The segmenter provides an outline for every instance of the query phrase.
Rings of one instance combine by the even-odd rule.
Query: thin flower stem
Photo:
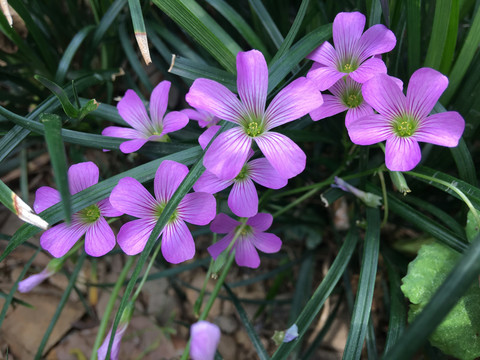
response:
[[[384,208],[384,216],[381,224],[380,227],[381,228],[385,225],[388,219],[388,209],[389,211],[388,204],[387,192],[386,188],[384,176],[382,171],[379,171],[378,174],[381,184],[383,198]]]
[[[141,281],[138,286],[134,294],[131,299],[131,302],[135,302],[140,293],[143,286],[147,278],[155,260],[161,248],[161,242],[160,240],[154,252],[146,269]]]
[[[480,218],[476,210],[471,202],[465,194],[459,189],[450,183],[447,182],[430,176],[410,171],[406,172],[406,173],[412,176],[425,179],[431,181],[435,182],[444,186],[450,189],[456,193],[464,202],[468,207],[472,213],[479,227],[480,225]]]
[[[113,310],[114,305],[120,290],[124,283],[127,275],[137,256],[129,256],[125,265],[121,272],[113,289],[111,294],[103,316],[101,321],[99,327],[91,355],[90,360],[97,360],[97,350],[101,345],[107,329],[108,321]]]

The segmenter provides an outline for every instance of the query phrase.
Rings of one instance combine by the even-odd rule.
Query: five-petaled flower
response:
[[[281,239],[277,236],[273,234],[264,232],[271,226],[273,219],[272,215],[267,213],[260,213],[248,219],[245,224],[235,220],[220,212],[210,226],[211,231],[220,234],[226,233],[227,235],[217,242],[207,248],[211,256],[215,259],[226,249],[235,237],[237,232],[239,233],[232,248],[235,252],[235,260],[238,265],[253,268],[259,267],[260,263],[260,259],[256,249],[266,253],[275,253],[280,250],[282,243]]]
[[[113,208],[107,198],[98,203],[89,206],[73,215],[71,224],[61,223],[51,228],[43,233],[40,239],[40,245],[51,254],[55,257],[60,257],[66,254],[81,237],[85,234],[85,250],[87,254],[98,257],[104,255],[114,248],[115,244],[115,235],[103,216],[112,217],[116,217],[122,215],[123,213]],[[68,177],[70,192],[73,195],[89,187],[98,183],[99,175],[99,169],[94,163],[90,162],[76,164],[71,166],[68,171]],[[44,186],[37,189],[34,204],[34,210],[39,213],[52,206],[60,202],[61,198],[58,191],[47,186]]]
[[[237,87],[240,99],[223,85],[208,79],[196,79],[186,96],[186,100],[192,107],[205,110],[220,118],[238,125],[222,133],[213,142],[206,152],[204,159],[204,164],[207,169],[222,179],[231,179],[239,174],[246,160],[254,140],[264,155],[281,176],[285,178],[294,177],[305,169],[306,157],[304,153],[294,142],[284,135],[270,130],[274,128],[297,119],[307,114],[322,103],[322,96],[313,82],[306,78],[302,77],[295,80],[279,92],[265,110],[268,86],[268,68],[263,54],[255,49],[247,52],[239,52],[237,56]]]
[[[189,120],[187,115],[178,111],[172,111],[165,115],[168,103],[168,96],[171,85],[169,81],[162,81],[156,86],[151,95],[150,102],[150,118],[141,99],[133,90],[127,90],[124,96],[116,106],[120,115],[132,128],[109,126],[102,131],[102,135],[121,138],[132,139],[121,143],[120,150],[124,153],[131,153],[136,151],[142,147],[147,141],[165,141],[165,135],[172,132],[179,130],[186,126]]]
[[[156,173],[154,181],[154,188],[155,198],[135,179],[128,177],[122,178],[112,191],[110,201],[114,207],[129,215],[139,218],[123,225],[117,236],[118,244],[127,255],[134,255],[140,253],[144,248],[146,243],[167,203],[171,198],[189,171],[185,165],[165,159],[160,165]],[[211,222],[216,213],[216,202],[213,195],[202,192],[198,192],[185,195],[163,229],[161,234],[163,234],[161,249],[164,257],[169,263],[179,263],[191,259],[195,253],[195,245],[191,234],[185,222],[197,225],[205,225]]]
[[[385,153],[385,160],[387,168],[392,171],[408,171],[412,169],[420,162],[421,156],[419,142],[425,142],[443,146],[456,147],[465,127],[465,121],[458,112],[450,111],[429,115],[438,100],[448,85],[448,78],[437,71],[429,68],[421,68],[413,73],[409,82],[406,97],[400,90],[394,80],[384,74],[377,75],[365,83],[362,88],[363,98],[379,113],[360,118],[350,123],[347,127],[350,138],[355,144],[364,145],[370,145],[386,140]]]
[[[359,83],[363,83],[378,73],[386,73],[387,69],[383,61],[375,56],[390,51],[395,47],[396,41],[395,35],[382,24],[377,24],[371,27],[363,33],[366,19],[364,15],[358,12],[341,12],[335,17],[332,29],[334,48],[329,42],[325,42],[310,54],[308,58],[317,62],[308,73],[307,77],[313,79],[320,90],[323,91],[328,89],[345,75]]]

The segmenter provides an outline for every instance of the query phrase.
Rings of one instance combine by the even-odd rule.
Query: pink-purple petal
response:
[[[148,140],[148,138],[144,138],[146,139],[137,139],[126,141],[121,144],[120,145],[120,150],[125,154],[127,154],[135,152],[141,148]]]
[[[113,189],[109,198],[111,205],[117,210],[132,216],[143,218],[153,218],[154,214],[154,210],[157,205],[157,203],[151,194],[135,178],[126,177],[121,179],[117,185]]]
[[[217,347],[220,341],[220,337],[221,335],[219,326],[203,320],[199,321],[191,326],[191,340],[190,355],[193,360],[214,360]]]
[[[107,217],[118,217],[124,214],[124,212],[116,209],[112,206],[108,198],[103,200],[97,203],[97,205],[101,211],[101,215]]]
[[[229,180],[222,180],[212,173],[206,170],[199,178],[193,186],[194,191],[199,192],[205,192],[210,194],[214,194],[223,190],[232,184],[234,180],[233,179]]]
[[[266,158],[259,158],[253,160],[248,163],[250,178],[255,182],[265,187],[272,189],[279,189],[287,185],[288,179],[281,177]]]
[[[371,145],[385,140],[394,133],[392,126],[386,118],[382,115],[374,114],[369,116],[363,117],[351,122],[347,126],[348,133],[352,142],[359,145]]]
[[[94,224],[90,224],[86,232],[85,239],[85,250],[88,255],[96,257],[102,256],[106,254],[114,248],[116,243],[115,236],[112,230],[105,219],[101,216]]]
[[[64,256],[85,233],[87,229],[87,227],[78,221],[73,219],[71,224],[61,223],[45,231],[40,238],[40,245],[52,255],[57,258]]]
[[[317,121],[322,119],[327,118],[342,112],[349,109],[346,105],[344,105],[340,99],[336,96],[325,94],[323,96],[323,104],[310,112],[310,117],[311,115],[312,120]]]
[[[448,85],[448,78],[436,70],[429,68],[421,68],[414,72],[411,77],[408,85],[406,101],[408,110],[409,113],[413,115],[418,119],[427,117]]]
[[[307,78],[313,80],[318,90],[323,91],[327,90],[339,80],[346,74],[338,71],[336,68],[324,66],[325,67],[316,67],[311,69],[307,74]]]
[[[235,228],[236,227],[241,225],[241,223],[240,222],[233,219],[227,215],[223,213],[219,213],[212,222],[210,226],[211,231],[213,232],[222,234],[227,233],[234,230]]]
[[[354,108],[349,108],[346,114],[345,120],[345,124],[347,127],[354,121],[366,116],[370,116],[374,114],[374,111],[372,107],[365,102],[363,102],[358,106]]]
[[[52,276],[55,272],[47,267],[43,269],[40,273],[34,274],[26,278],[18,283],[18,291],[21,293],[26,293],[32,290],[41,283],[48,278]]]
[[[198,140],[200,145],[202,149],[205,149],[215,135],[221,127],[220,125],[213,125],[206,130],[200,135]]]
[[[98,183],[99,175],[99,170],[97,166],[92,162],[84,162],[70,166],[68,173],[68,177],[70,193],[73,195],[85,189]]]
[[[177,111],[173,111],[171,112],[170,112],[164,117],[163,122],[163,126],[162,135],[177,131],[185,127],[188,123],[189,119],[187,115],[181,112]]]
[[[421,161],[421,152],[420,147],[417,141],[411,138],[402,138],[395,136],[393,136],[386,140],[385,155],[385,162],[388,169],[392,171],[410,171]]]
[[[396,38],[393,32],[381,24],[376,24],[369,28],[365,32],[361,37],[358,43],[359,53],[359,61],[362,62],[368,58],[374,55],[382,54],[391,51],[395,47],[396,43]]]
[[[234,236],[234,235],[233,231],[221,239],[207,248],[207,250],[212,257],[212,258],[216,260],[219,255],[228,247]]]
[[[282,242],[280,238],[274,234],[262,232],[256,232],[252,234],[251,240],[255,247],[259,250],[265,253],[275,253],[281,250]]]
[[[260,232],[265,231],[271,227],[273,221],[273,217],[271,214],[267,213],[259,213],[253,217],[249,218],[246,223],[247,225],[252,226],[255,230]]]
[[[246,161],[250,149],[252,144],[252,139],[246,135],[242,127],[236,127],[222,133],[215,139],[206,152],[204,157],[203,164],[208,170],[216,175],[221,179],[227,180],[232,179],[238,175]]]
[[[151,95],[149,109],[152,122],[158,129],[162,129],[163,118],[165,114],[168,104],[168,97],[171,84],[169,81],[164,80],[159,83],[154,89]]]
[[[254,114],[258,117],[262,117],[265,109],[268,86],[268,71],[267,64],[263,55],[259,50],[252,50],[245,52],[239,52],[237,56],[236,67],[237,65],[237,87],[240,98],[250,114]]]
[[[387,74],[387,69],[385,63],[381,59],[375,58],[370,58],[365,61],[354,71],[349,74],[352,79],[359,83],[364,83],[373,77],[377,74]]]
[[[148,134],[152,132],[152,124],[142,101],[138,95],[132,89],[128,89],[123,97],[117,105],[117,108],[121,117],[131,126],[139,131],[144,134]]]
[[[389,119],[392,119],[403,114],[406,108],[406,97],[398,87],[397,83],[385,74],[378,74],[365,83],[362,87],[362,94],[365,101],[379,113],[385,116]]]
[[[442,146],[451,147],[457,146],[465,128],[465,122],[461,115],[457,112],[451,111],[439,113],[430,116],[422,120],[416,132],[412,137],[419,142],[424,142]]]
[[[236,123],[238,124],[246,112],[244,106],[237,97],[237,96],[224,86],[212,80],[200,78],[194,81],[194,82],[185,98],[189,105],[195,108],[207,111],[224,120]]]
[[[311,53],[306,57],[309,59],[314,61],[319,64],[333,68],[336,68],[337,64],[337,54],[333,46],[327,41],[326,41],[318,47]],[[315,63],[311,69],[318,68]]]
[[[353,54],[358,42],[362,35],[366,19],[364,15],[358,12],[342,12],[337,14],[333,22],[332,30],[334,46],[340,59],[351,57]]]
[[[306,161],[306,154],[290,139],[282,134],[274,132],[268,132],[254,139],[262,152],[281,177],[289,179],[299,174],[305,169]]]
[[[118,360],[119,358],[120,349],[121,341],[128,326],[128,322],[123,323],[119,323],[113,341],[112,345],[109,360]],[[97,349],[98,360],[105,360],[107,355],[110,340],[111,336],[112,329],[111,327],[101,346]]]
[[[144,248],[151,234],[156,223],[156,219],[138,219],[129,222],[123,225],[120,229],[117,235],[117,241],[121,249],[128,255],[135,255],[141,252]]]
[[[295,80],[279,92],[272,101],[268,107],[265,114],[265,130],[269,130],[286,123],[300,118],[324,103],[320,92],[313,81],[304,77],[302,77]]]
[[[171,263],[176,264],[192,259],[195,254],[195,246],[193,238],[185,222],[181,220],[177,220],[174,222],[166,225],[163,231],[161,250],[165,260]]]
[[[255,187],[251,179],[246,178],[246,179],[234,183],[234,184],[228,198],[228,205],[234,214],[240,217],[250,217],[255,215],[258,211],[258,195]]]
[[[164,160],[160,165],[155,175],[154,184],[154,191],[156,199],[161,202],[167,202],[171,198],[178,187],[187,175],[189,171],[185,165],[169,160]]]
[[[110,126],[102,130],[102,135],[105,136],[121,138],[130,139],[144,138],[143,134],[137,130],[132,128],[119,127],[115,126]]]
[[[180,218],[189,223],[196,225],[207,225],[215,218],[216,212],[216,200],[213,195],[205,192],[196,192],[192,193],[186,194],[180,203],[177,209]]]
[[[60,202],[61,198],[60,194],[57,190],[47,186],[42,186],[36,190],[34,203],[33,207],[36,213],[38,214],[42,212],[48,208]]]
[[[237,265],[252,268],[258,268],[260,264],[260,259],[257,251],[255,247],[251,242],[251,241],[247,239],[242,236],[240,236],[237,240],[235,244],[235,260]]]

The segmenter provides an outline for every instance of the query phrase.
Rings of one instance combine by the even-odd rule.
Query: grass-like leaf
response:
[[[249,0],[249,3],[258,17],[263,26],[269,35],[275,47],[279,49],[284,39],[278,28],[270,15],[268,11],[263,4],[261,0]]]
[[[299,331],[299,338],[302,338],[307,332],[310,325],[323,306],[325,301],[329,297],[346,268],[355,250],[358,239],[358,236],[355,230],[351,230],[348,234],[339,252],[327,274],[312,296],[295,322],[297,324]],[[272,357],[272,360],[286,359],[287,357],[295,347],[297,341],[292,341],[288,343],[282,343]]]
[[[410,75],[420,67],[421,49],[421,36],[418,35],[421,34],[421,0],[406,0],[407,20],[407,54],[408,74]]]
[[[448,23],[450,18],[450,14],[452,6],[452,0],[438,0],[436,3],[435,12],[432,31],[425,61],[424,66],[433,68],[439,70],[442,59],[442,56],[444,52],[445,44],[447,37]]]
[[[380,216],[378,208],[367,207],[367,225],[362,263],[359,280],[350,328],[343,356],[343,359],[360,359],[369,321],[375,283],[377,269],[380,239]]]
[[[62,126],[61,119],[58,115],[45,113],[40,116],[40,121],[43,123],[45,132],[44,133],[48,151],[50,156],[50,159],[54,174],[55,181],[59,190],[61,198],[66,221],[70,224],[71,218],[71,198],[67,173],[67,161],[62,138],[61,133]]]
[[[148,45],[147,34],[140,2],[139,0],[128,0],[129,7],[135,35],[138,46],[146,64],[151,63],[150,53]]]

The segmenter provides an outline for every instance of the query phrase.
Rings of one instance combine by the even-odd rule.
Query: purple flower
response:
[[[261,158],[248,161],[253,155],[253,151],[250,151],[247,161],[240,172],[235,178],[228,180],[221,180],[214,174],[207,170],[202,174],[193,187],[195,191],[204,192],[214,194],[223,190],[233,184],[233,186],[228,198],[228,205],[235,215],[242,217],[251,217],[257,214],[258,210],[258,197],[254,182],[268,188],[279,189],[283,187],[287,184],[288,180],[281,177],[278,173],[265,158]]]
[[[362,84],[359,83],[348,77],[339,80],[328,89],[333,95],[323,94],[324,103],[319,107],[311,112],[310,113],[311,118],[315,121],[329,117],[347,110],[345,121],[346,127],[353,121],[361,117],[374,114],[373,108],[368,103],[364,101],[361,90]],[[398,85],[401,90],[403,89],[403,83],[399,79],[391,77]],[[317,63],[313,65],[316,67]]]
[[[40,272],[40,273],[32,275],[23,280],[18,283],[18,291],[21,293],[25,293],[29,292],[38,285],[48,278],[52,276],[55,272],[54,270],[47,267]]]
[[[102,131],[102,135],[121,138],[132,139],[124,142],[120,145],[120,150],[124,153],[131,153],[136,151],[142,147],[147,141],[165,141],[165,135],[172,132],[179,130],[186,126],[188,122],[188,116],[178,111],[172,111],[165,115],[168,103],[168,95],[171,85],[169,81],[162,81],[156,86],[151,95],[150,104],[150,118],[141,99],[133,90],[127,90],[124,96],[117,105],[120,116],[134,129],[114,126],[107,127]]]
[[[237,86],[240,99],[224,86],[214,81],[206,79],[196,79],[186,96],[186,100],[192,107],[205,110],[224,120],[239,125],[217,136],[207,151],[204,158],[204,164],[207,169],[222,179],[231,179],[238,175],[246,161],[254,140],[264,155],[281,176],[285,178],[294,177],[305,169],[306,157],[303,151],[289,138],[279,133],[270,130],[307,114],[322,103],[322,96],[312,81],[303,77],[297,79],[279,92],[265,110],[268,86],[268,68],[263,54],[255,49],[247,52],[239,52],[237,56]]]
[[[310,54],[308,58],[318,63],[308,72],[307,77],[313,79],[321,91],[328,89],[344,76],[350,77],[357,82],[363,83],[378,73],[386,73],[387,69],[382,60],[373,56],[391,51],[395,47],[396,41],[395,35],[383,25],[379,24],[373,26],[363,33],[366,17],[358,12],[341,12],[335,17],[332,28],[334,48],[329,42],[325,42]]]
[[[384,74],[379,74],[364,84],[362,90],[363,97],[379,114],[361,117],[349,124],[347,128],[350,138],[355,144],[364,145],[370,145],[386,140],[385,156],[387,168],[392,171],[408,171],[414,168],[419,162],[421,158],[421,152],[418,142],[425,142],[443,146],[456,147],[465,127],[465,122],[459,113],[451,111],[429,115],[438,100],[448,85],[448,78],[437,71],[429,68],[421,68],[413,73],[410,79],[406,97],[400,90],[395,82],[388,76]]]
[[[179,111],[181,112],[188,116],[189,119],[193,120],[198,121],[198,123],[201,128],[210,127],[217,124],[220,120],[220,119],[207,111],[199,109],[193,110],[195,109],[186,109]]]
[[[114,337],[112,345],[109,360],[118,360],[119,358],[120,347],[121,341],[132,317],[134,309],[134,304],[130,301],[124,309],[117,327]],[[110,340],[112,333],[112,329],[111,327],[102,344],[97,350],[98,360],[105,360],[107,355]]]
[[[117,236],[118,244],[127,255],[134,255],[140,253],[144,248],[147,241],[164,208],[180,184],[187,175],[189,171],[185,165],[165,159],[160,165],[156,173],[154,181],[154,188],[155,198],[135,179],[128,177],[121,179],[110,195],[110,201],[115,208],[139,219],[128,222],[122,226]],[[201,192],[186,194],[162,230],[163,237],[161,250],[164,257],[169,263],[179,263],[191,259],[195,253],[194,241],[185,221],[197,225],[207,225],[216,215],[216,202],[213,195]]]
[[[298,332],[298,326],[295,324],[294,323],[291,327],[286,330],[285,335],[283,341],[285,343],[291,342],[293,340],[297,339],[299,335]]]
[[[337,187],[341,189],[346,192],[350,192],[351,193],[361,200],[368,206],[372,207],[376,207],[381,206],[382,197],[376,195],[371,193],[365,192],[351,185],[342,179],[335,176],[334,181],[335,179],[335,184],[332,184],[332,187]]]
[[[207,321],[199,321],[191,326],[191,340],[190,355],[193,360],[213,360],[219,343],[221,334],[220,330],[218,326]]]
[[[103,216],[112,217],[120,216],[122,213],[112,207],[108,199],[104,199],[98,203],[91,205],[76,213],[72,217],[71,224],[61,223],[51,228],[43,233],[40,239],[40,245],[51,254],[55,257],[61,257],[66,254],[81,237],[85,234],[85,250],[87,254],[97,257],[104,255],[114,248],[115,244],[115,235]],[[70,166],[68,173],[68,177],[70,192],[73,195],[93,185],[98,183],[99,175],[99,168],[92,162],[85,162]],[[44,185],[37,190],[34,205],[34,210],[39,213],[61,201],[59,191]]]
[[[245,226],[241,229],[242,223],[233,219],[223,213],[219,213],[210,226],[212,232],[219,233],[227,233],[227,235],[217,242],[207,248],[211,256],[215,259],[227,248],[238,230],[242,230],[237,238],[232,248],[235,250],[235,260],[238,265],[253,268],[259,267],[260,263],[260,259],[256,249],[266,253],[274,253],[280,250],[282,243],[279,237],[273,234],[264,232],[271,226],[273,219],[272,215],[267,213],[260,213],[248,219]]]

